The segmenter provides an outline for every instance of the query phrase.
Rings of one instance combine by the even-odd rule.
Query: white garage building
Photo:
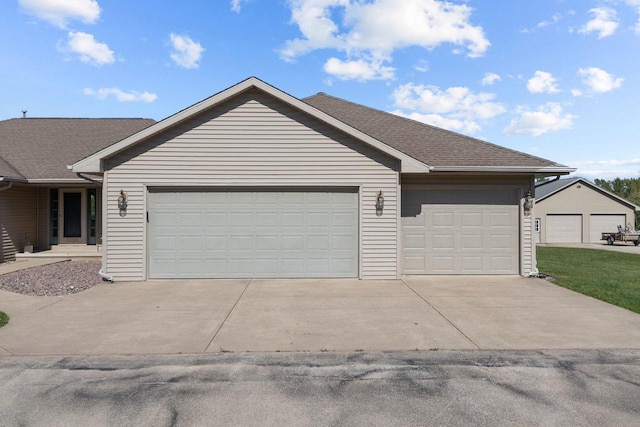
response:
[[[602,232],[615,232],[618,226],[626,227],[628,225],[635,227],[635,211],[640,208],[634,204],[604,190],[584,178],[569,178],[544,183],[536,187],[535,230],[537,243],[604,243],[600,240]]]

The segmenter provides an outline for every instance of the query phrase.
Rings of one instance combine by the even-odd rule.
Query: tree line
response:
[[[594,183],[599,187],[624,199],[629,201],[634,204],[640,206],[640,178],[616,178],[612,180],[595,179]],[[640,212],[636,212],[635,215],[636,226],[640,228]]]

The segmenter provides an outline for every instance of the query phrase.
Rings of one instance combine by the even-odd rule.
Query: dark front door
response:
[[[73,243],[80,244],[85,243],[83,229],[83,192],[80,190],[62,190],[61,217],[60,243]]]

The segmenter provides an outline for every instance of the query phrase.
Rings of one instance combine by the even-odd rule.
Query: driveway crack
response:
[[[228,311],[219,326],[217,327],[208,343],[205,347],[204,352],[206,352],[212,344],[215,339],[235,308],[246,291],[251,283],[253,279],[249,279],[244,288],[232,306]]]
[[[458,331],[461,334],[472,344],[478,349],[482,348],[477,344],[464,332],[453,322],[449,319],[439,310],[437,308],[421,295],[403,279],[401,277],[400,281],[419,297],[423,301],[439,314],[442,318]]]

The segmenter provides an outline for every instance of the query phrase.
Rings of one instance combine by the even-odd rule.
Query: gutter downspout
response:
[[[2,183],[2,185],[0,187],[0,191],[8,190],[8,189],[12,188],[13,184],[13,181],[5,181],[5,179],[4,177],[0,177],[0,183]]]
[[[85,176],[83,176],[81,172],[76,172],[76,175],[80,178],[89,181],[98,185],[102,185],[103,183],[104,182]]]
[[[81,172],[76,172],[76,175],[80,178],[91,182],[101,186],[103,185],[103,182],[94,179],[86,176],[83,176]],[[107,274],[101,268],[98,273],[101,278],[105,281],[112,283],[114,282],[114,280],[112,276]],[[70,166],[67,167],[70,169]]]
[[[103,280],[103,281],[107,281],[111,283],[115,282],[114,281],[113,277],[103,272],[103,270],[101,269],[98,274],[100,275]]]

